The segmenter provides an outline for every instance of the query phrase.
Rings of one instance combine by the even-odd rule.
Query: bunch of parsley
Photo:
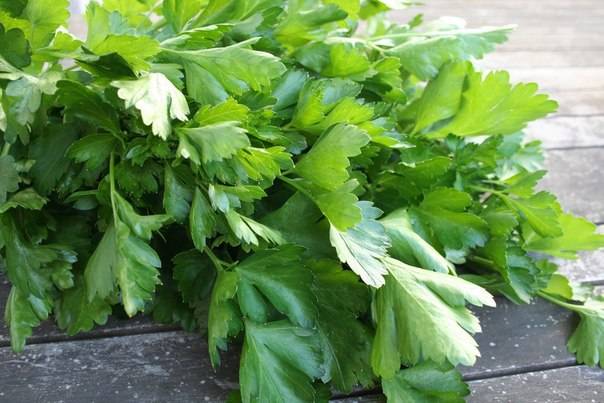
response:
[[[527,303],[537,295],[579,313],[581,321],[568,345],[582,363],[604,365],[604,302],[569,284],[548,257],[575,259],[578,251],[595,249],[604,245],[593,224],[562,211],[554,195],[534,188],[544,173],[539,142],[524,143],[522,130],[528,122],[552,113],[558,106],[532,84],[511,84],[507,72],[480,73],[471,63],[505,40],[512,27],[467,29],[456,20],[444,19],[424,24],[419,16],[404,25],[387,22],[382,13],[406,5],[401,0],[108,0],[88,6],[86,41],[67,32],[68,0],[0,0],[0,245],[5,273],[13,286],[5,310],[14,350],[20,351],[36,325],[53,314],[59,327],[71,335],[104,323],[113,310],[152,312],[155,319],[207,334],[212,364],[220,366],[220,353],[233,338],[243,342],[240,371],[241,397],[244,402],[324,402],[332,392],[380,384],[390,401],[461,400],[468,392],[454,366],[473,364],[479,352],[472,336],[481,326],[466,305],[495,305],[491,293],[501,294],[515,302]]]

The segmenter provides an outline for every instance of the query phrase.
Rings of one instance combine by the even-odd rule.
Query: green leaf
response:
[[[159,230],[165,223],[169,221],[169,217],[165,215],[154,215],[142,216],[137,213],[129,202],[117,193],[113,195],[117,211],[115,213],[120,221],[126,224],[134,234],[138,237],[148,241],[151,239],[153,232]]]
[[[57,102],[65,107],[65,113],[68,117],[72,117],[95,126],[101,127],[113,133],[120,133],[120,127],[117,114],[114,107],[102,99],[96,92],[82,84],[75,81],[62,80],[57,83]]]
[[[149,67],[149,60],[160,52],[160,45],[158,41],[149,37],[125,35],[109,35],[91,49],[96,55],[103,56],[115,54],[120,56],[132,67],[134,71],[148,71]]]
[[[408,35],[408,40],[388,50],[388,54],[399,57],[403,68],[423,80],[435,77],[442,66],[448,62],[468,60],[475,58],[480,58],[485,54],[493,50],[495,45],[505,42],[513,27],[508,26],[494,28],[468,29],[463,28],[428,32],[413,32]]]
[[[212,125],[217,123],[228,122],[243,122],[247,121],[250,111],[248,107],[239,103],[234,98],[229,98],[221,103],[213,106],[211,105],[205,105],[198,110],[193,119],[202,126]]]
[[[91,300],[95,298],[104,299],[113,294],[115,288],[114,271],[116,267],[118,259],[118,252],[116,249],[116,236],[114,227],[110,226],[106,230],[100,242],[86,264],[84,275],[88,296]]]
[[[400,370],[393,378],[383,380],[382,385],[384,392],[388,399],[388,402],[399,403],[465,403],[464,396],[469,395],[470,391],[467,385],[463,382],[461,374],[449,364],[435,364],[431,362],[424,362],[410,368]]]
[[[408,264],[420,267],[425,269],[443,273],[455,273],[455,267],[448,261],[433,247],[414,231],[409,216],[405,210],[397,210],[380,220],[385,229],[387,234],[390,239],[391,245],[389,252],[391,256]]]
[[[292,122],[294,126],[320,134],[334,124],[339,123],[359,123],[369,119],[373,116],[373,111],[356,103],[354,97],[360,93],[361,86],[353,81],[339,78],[332,79],[321,79],[308,81],[301,90]],[[334,113],[329,123],[324,122],[330,113]]]
[[[16,352],[22,352],[25,346],[26,339],[31,336],[33,328],[38,326],[42,320],[47,319],[51,309],[51,305],[46,301],[38,298],[32,295],[27,295],[20,291],[18,287],[13,286],[10,291],[6,305],[4,318],[5,322],[9,328],[12,349]]]
[[[98,296],[91,298],[87,293],[87,288],[82,278],[78,276],[73,287],[63,293],[61,297],[57,302],[55,312],[56,317],[59,327],[67,332],[71,336],[75,335],[81,332],[91,331],[95,324],[104,325],[112,311],[110,304]]]
[[[358,224],[343,232],[332,226],[330,230],[330,240],[342,262],[347,263],[354,272],[367,284],[378,289],[385,283],[384,276],[388,273],[384,263],[390,243],[383,225],[377,219],[383,213],[369,202],[362,201],[357,204],[362,212],[363,220]]]
[[[166,164],[165,169],[163,204],[166,210],[166,213],[179,223],[183,223],[188,218],[193,196],[193,178],[192,174],[185,166],[181,166],[173,168]]]
[[[188,128],[178,129],[177,133],[180,139],[178,153],[184,158],[190,159],[197,164],[207,164],[208,162],[219,161],[230,158],[240,150],[250,146],[250,142],[246,134],[246,130],[238,126],[238,122],[223,122],[196,128]]]
[[[20,208],[31,210],[41,210],[47,202],[47,199],[39,195],[35,190],[31,188],[26,189],[18,192],[13,195],[4,203],[0,205],[0,214],[4,213],[11,209]]]
[[[356,181],[351,180],[338,189],[330,192],[320,191],[313,191],[311,195],[317,205],[328,220],[330,224],[334,226],[337,230],[343,232],[353,227],[362,221],[362,211],[358,204],[358,197],[351,192],[359,185]]]
[[[322,217],[321,212],[310,199],[298,191],[290,198],[278,209],[262,218],[261,222],[269,227],[274,229],[280,233],[286,242],[299,245],[305,247],[308,253],[324,257],[333,255],[333,249],[330,245],[328,235],[329,224],[326,220],[320,221]]]
[[[494,263],[495,269],[499,271],[504,281],[504,285],[496,287],[497,290],[516,303],[530,303],[532,298],[538,290],[544,288],[548,283],[552,273],[548,270],[544,270],[530,258],[522,248],[513,245],[500,238],[492,238],[479,253]]]
[[[299,63],[325,77],[337,77],[348,78],[357,81],[361,81],[376,74],[376,71],[371,68],[371,64],[362,46],[358,46],[353,42],[349,42],[340,38],[334,38],[330,41],[312,43],[300,49],[294,54]]]
[[[304,10],[301,6],[305,4],[301,2],[289,8],[286,16],[276,28],[276,38],[283,44],[292,49],[300,46],[313,40],[324,39],[327,35],[327,31],[331,23],[345,19],[347,17],[347,13],[335,4],[319,5],[314,2],[309,2]]]
[[[8,107],[5,111],[9,122],[13,121],[20,126],[26,127],[30,125],[34,122],[35,114],[41,106],[43,95],[51,95],[55,93],[57,88],[56,83],[61,77],[59,73],[54,71],[41,74],[37,77],[25,75],[18,79],[10,82],[6,87],[5,94],[8,99]]]
[[[480,331],[478,319],[465,307],[466,302],[477,306],[494,306],[495,302],[489,293],[480,287],[454,276],[413,267],[389,258],[386,263],[389,274],[384,286],[377,291],[375,302],[375,318],[377,325],[372,354],[372,365],[375,373],[385,378],[392,378],[402,365],[414,365],[423,360],[430,360],[439,363],[449,362],[453,364],[473,365],[479,353],[476,341],[468,334]]]
[[[597,229],[596,225],[582,218],[567,214],[561,214],[558,218],[560,226],[562,230],[562,235],[558,237],[527,237],[524,247],[530,251],[542,253],[566,259],[576,259],[578,251],[584,251],[595,250],[604,247],[604,235],[596,233]]]
[[[451,134],[459,136],[498,135],[505,135],[514,133],[523,129],[528,122],[544,117],[556,111],[558,104],[542,94],[536,94],[538,87],[535,83],[511,85],[509,74],[503,71],[489,73],[484,79],[480,72],[469,72],[467,78],[467,89],[463,94],[463,98],[459,111],[451,121],[428,135],[432,138],[441,138]]]
[[[46,266],[65,257],[69,257],[74,253],[67,249],[63,251],[49,245],[43,245],[33,242],[16,219],[10,214],[0,214],[0,229],[4,245],[4,256],[7,275],[11,283],[20,290],[24,298],[34,297],[40,300],[47,300],[52,286],[50,278],[50,273]]]
[[[463,62],[444,64],[436,78],[429,82],[422,96],[418,102],[417,109],[417,115],[415,123],[414,132],[418,132],[426,128],[439,121],[453,117],[458,111],[461,101],[461,97],[468,67],[467,63]]]
[[[212,366],[215,368],[220,365],[220,360],[219,349],[226,352],[228,338],[233,337],[240,333],[243,329],[243,323],[239,309],[234,299],[236,295],[238,287],[238,276],[236,272],[229,272],[223,271],[218,273],[211,295],[208,324],[208,345]]]
[[[67,156],[77,162],[85,164],[86,169],[93,171],[99,168],[109,160],[109,156],[116,146],[116,139],[112,135],[104,134],[91,134],[80,139],[72,143],[66,151]]]
[[[572,309],[580,314],[581,320],[578,326],[568,341],[568,348],[571,353],[575,353],[577,357],[577,361],[592,366],[599,365],[604,368],[604,304],[600,301],[588,301],[584,306],[574,306]]]
[[[145,13],[150,12],[152,7],[151,2],[134,0],[103,0],[103,6],[108,10],[117,12],[122,16],[127,19],[129,23],[135,26],[148,21]]]
[[[170,57],[182,64],[185,69],[186,81],[190,96],[201,104],[214,104],[224,101],[231,95],[240,95],[249,90],[268,92],[271,87],[271,81],[281,76],[286,71],[285,67],[278,58],[268,53],[247,49],[257,40],[253,39],[248,41],[238,43],[227,47],[189,51],[170,52]]]
[[[118,253],[113,271],[121,292],[122,303],[127,314],[132,317],[139,311],[144,310],[145,303],[151,300],[156,286],[159,282],[159,269],[161,265],[161,261],[156,251],[145,242],[151,239],[152,232],[158,230],[168,220],[167,216],[141,216],[136,213],[131,205],[116,192],[112,192],[112,202],[115,207],[114,215],[116,248]]]
[[[153,320],[159,323],[180,326],[184,331],[193,332],[201,328],[200,323],[198,323],[196,312],[193,308],[184,302],[172,280],[165,274],[161,277],[161,285],[159,285],[155,294],[151,308]]]
[[[129,81],[116,81],[111,84],[119,89],[118,96],[125,101],[126,108],[135,107],[140,111],[144,124],[152,127],[153,134],[157,135],[163,139],[167,139],[172,130],[170,119],[176,119],[182,121],[188,121],[189,108],[186,100],[183,94],[161,73],[150,73],[137,80]]]
[[[285,245],[277,249],[258,251],[235,267],[236,271],[239,275],[241,283],[246,283],[253,286],[280,312],[287,316],[296,325],[308,328],[313,327],[317,313],[314,296],[311,291],[312,275],[310,271],[304,267],[302,260],[303,248],[291,245]],[[266,321],[267,318],[255,317],[248,311],[244,296],[239,295],[241,310],[249,317],[255,321],[260,322]]]
[[[193,17],[197,15],[202,7],[203,1],[201,0],[164,0],[162,7],[162,12],[167,21],[175,32],[180,32]]]
[[[240,214],[231,209],[225,213],[225,217],[230,228],[233,232],[236,238],[243,242],[246,245],[250,245],[259,246],[259,237],[269,243],[278,245],[284,243],[283,239],[280,233],[260,223],[255,220]]]
[[[415,227],[421,229],[422,236],[428,240],[435,239],[443,248],[449,261],[456,263],[463,263],[470,249],[484,245],[488,238],[489,232],[487,223],[476,215],[465,211],[472,203],[471,195],[449,188],[441,188],[433,191],[426,195],[419,207],[415,207],[409,210]]]
[[[216,217],[208,201],[198,187],[195,191],[189,217],[189,225],[192,239],[195,246],[198,250],[203,250],[206,245],[206,240],[211,237],[215,229],[216,221]]]
[[[196,305],[211,293],[212,287],[216,276],[216,272],[208,258],[196,250],[191,250],[180,253],[173,258],[173,277],[181,294],[183,300],[192,306]]]
[[[250,321],[245,321],[245,340],[242,354],[240,370],[240,382],[243,401],[266,401],[281,403],[325,402],[327,398],[321,398],[313,384],[313,379],[323,376],[321,346],[316,331],[295,326],[284,320],[261,325]]]
[[[28,0],[26,5],[22,13],[22,18],[28,20],[31,25],[31,31],[28,39],[29,39],[33,49],[38,49],[47,45],[50,41],[56,29],[60,26],[67,26],[69,15],[68,7],[69,5],[69,0]]]
[[[373,375],[370,363],[371,351],[371,332],[358,318],[369,309],[369,295],[368,288],[359,282],[356,276],[349,271],[344,271],[336,261],[322,260],[310,266],[314,276],[313,285],[313,292],[317,299],[318,312],[317,329],[323,349],[326,372],[322,379],[325,383],[330,380],[339,391],[349,392],[357,385],[369,386],[373,380]]]
[[[33,180],[34,186],[39,193],[43,195],[47,195],[52,191],[69,168],[71,163],[70,159],[66,155],[69,148],[76,140],[78,135],[75,127],[68,125],[60,125],[48,125],[45,129],[44,135],[37,138],[32,142],[30,149],[30,158],[36,161],[30,171]]]
[[[302,70],[289,70],[275,86],[272,95],[277,101],[273,107],[275,111],[280,111],[284,109],[295,105],[298,99],[300,92],[308,80],[309,76],[308,73]]]
[[[555,237],[562,236],[563,234],[559,220],[560,211],[561,209],[555,196],[546,192],[540,192],[528,198],[516,198],[498,194],[511,209],[514,209],[521,218],[526,221],[535,232],[544,237]]]
[[[19,184],[20,180],[19,175],[16,168],[15,161],[13,157],[9,155],[0,156],[0,203],[6,203],[8,193],[16,192],[19,188]]]
[[[0,24],[0,56],[7,62],[16,68],[21,69],[27,66],[31,63],[31,51],[29,43],[27,40],[23,31],[16,28],[5,30],[4,26]]]
[[[350,162],[349,158],[359,155],[363,146],[368,144],[370,139],[366,132],[350,125],[338,125],[319,138],[310,151],[296,165],[295,170],[299,175],[311,181],[317,185],[328,190],[335,190],[341,187],[349,178],[348,168],[350,167]]]

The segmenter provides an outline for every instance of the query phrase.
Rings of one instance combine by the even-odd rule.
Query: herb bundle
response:
[[[462,401],[468,390],[454,366],[473,364],[480,353],[472,336],[481,327],[467,305],[494,306],[493,293],[520,304],[539,296],[578,313],[582,319],[567,345],[581,363],[604,365],[604,302],[559,274],[551,258],[575,259],[578,251],[604,247],[604,239],[590,222],[563,212],[553,194],[534,189],[544,174],[539,142],[524,142],[522,131],[528,122],[555,112],[557,105],[532,84],[512,84],[506,71],[481,73],[471,63],[506,40],[512,26],[466,29],[458,20],[444,19],[424,23],[419,16],[402,25],[383,18],[386,11],[407,6],[402,0],[107,0],[89,5],[86,14],[88,34],[82,41],[67,31],[68,0],[0,0],[0,139],[0,245],[5,273],[12,285],[5,315],[14,350],[21,351],[33,328],[53,314],[59,327],[72,335],[105,323],[112,311],[134,315],[145,311],[157,320],[206,334],[213,366],[230,343],[242,342],[240,381],[242,402],[326,402],[331,392],[380,385],[390,401]]]

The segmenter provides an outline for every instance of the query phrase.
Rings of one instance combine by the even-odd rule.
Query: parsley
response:
[[[539,142],[524,143],[522,131],[529,122],[554,112],[558,106],[533,83],[512,84],[506,71],[479,73],[471,63],[505,41],[513,26],[469,29],[449,18],[425,23],[418,16],[406,24],[386,23],[383,12],[408,6],[407,1],[311,0],[303,1],[167,0],[163,1],[111,0],[90,3],[86,13],[88,36],[81,40],[67,31],[67,0],[0,1],[0,252],[11,287],[5,314],[14,350],[21,351],[34,328],[51,316],[70,335],[104,324],[117,304],[130,316],[150,312],[155,320],[207,334],[211,364],[219,367],[221,355],[235,340],[243,341],[240,372],[241,400],[280,402],[328,401],[331,390],[346,392],[380,383],[389,401],[463,401],[468,391],[454,365],[472,365],[479,353],[473,334],[481,329],[469,306],[495,305],[491,294],[500,294],[520,304],[542,297],[577,313],[582,320],[568,343],[580,362],[603,365],[604,304],[560,275],[549,257],[575,259],[578,252],[604,247],[604,238],[590,222],[563,212],[554,195],[534,189],[544,174]]]

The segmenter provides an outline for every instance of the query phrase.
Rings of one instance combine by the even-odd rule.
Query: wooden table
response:
[[[516,81],[539,81],[543,90],[553,95],[562,104],[557,115],[531,125],[528,130],[531,137],[541,139],[547,151],[547,167],[550,172],[542,185],[558,194],[566,209],[604,224],[604,21],[604,0],[426,0],[430,5],[423,10],[427,19],[445,15],[461,16],[467,19],[470,26],[516,23],[520,26],[509,42],[479,64],[484,68],[508,68]],[[65,337],[49,322],[36,331],[24,353],[18,356],[10,351],[7,330],[0,330],[0,402],[104,402],[221,402],[237,386],[237,351],[225,358],[222,368],[216,373],[211,369],[205,340],[200,336],[186,334],[174,328],[154,324],[143,317],[128,321],[113,319],[105,326],[74,338]],[[472,389],[471,402],[604,402],[604,371],[579,365],[564,346],[576,319],[570,314],[546,302],[538,301],[528,306],[517,306],[498,298],[498,308],[477,311],[485,332],[477,336],[483,354],[474,368],[461,368]],[[597,252],[563,265],[563,270],[576,280],[604,284],[604,252]],[[335,398],[341,403],[381,401],[381,396],[367,392],[354,397]],[[0,284],[0,305],[4,303],[8,292],[8,284]],[[396,14],[401,21],[411,17],[411,11]]]

